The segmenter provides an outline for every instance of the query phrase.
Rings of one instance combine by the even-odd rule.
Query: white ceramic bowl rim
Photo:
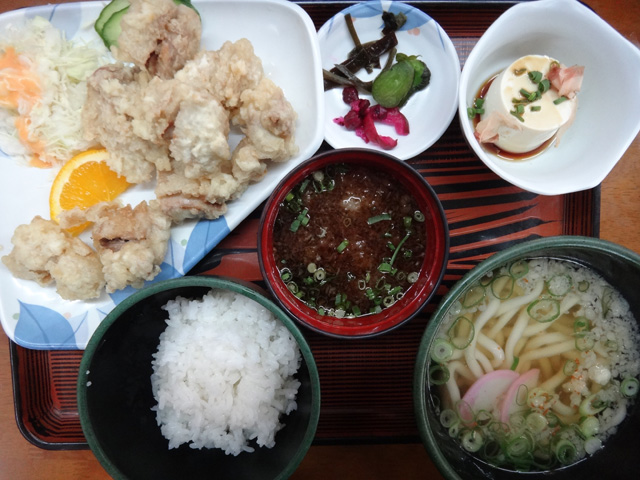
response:
[[[489,27],[470,53],[463,68],[460,83],[458,111],[463,132],[470,146],[482,161],[494,172],[507,181],[521,188],[538,194],[555,195],[590,189],[600,184],[623,155],[640,130],[640,97],[628,93],[637,90],[640,74],[640,50],[627,40],[589,8],[576,0],[538,0],[518,4],[510,8]],[[576,119],[557,147],[553,146],[534,158],[524,161],[507,161],[487,152],[473,137],[473,126],[466,112],[483,83],[518,58],[530,54],[546,54],[568,65],[585,65],[585,76],[581,91],[578,95],[579,104]]]
[[[433,461],[446,479],[459,480],[461,477],[438,444],[438,439],[428,424],[428,395],[426,385],[430,360],[429,353],[432,342],[447,312],[457,300],[461,293],[465,291],[486,273],[517,259],[541,255],[541,252],[563,250],[570,259],[572,250],[588,251],[595,257],[611,257],[638,270],[640,266],[640,254],[620,245],[599,238],[563,235],[563,236],[545,237],[521,243],[496,253],[484,260],[475,268],[466,273],[447,293],[436,308],[423,334],[415,361],[413,384],[413,398],[420,437]]]

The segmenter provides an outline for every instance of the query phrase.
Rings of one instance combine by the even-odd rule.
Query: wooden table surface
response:
[[[0,328],[0,480],[45,479],[49,480],[100,479],[109,478],[90,450],[70,451],[49,451],[33,446],[19,432],[15,418],[9,356],[8,339]],[[292,478],[308,480],[321,479],[396,479],[441,478],[422,445],[415,444],[333,446],[313,446]],[[640,136],[637,136],[621,160],[602,184],[601,195],[601,218],[600,237],[619,244],[640,253]],[[635,45],[640,47],[640,2],[636,0],[586,0],[585,3]],[[60,2],[43,0],[1,0],[0,13],[21,7]]]

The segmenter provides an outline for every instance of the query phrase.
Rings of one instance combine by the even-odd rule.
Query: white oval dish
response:
[[[408,120],[411,132],[406,136],[398,136],[391,126],[377,124],[379,133],[399,140],[397,146],[387,152],[405,161],[426,150],[441,137],[455,116],[457,103],[457,93],[460,75],[460,62],[454,45],[438,23],[422,11],[401,2],[385,1],[371,1],[350,6],[336,15],[324,24],[318,32],[323,69],[329,70],[346,59],[349,51],[353,48],[353,42],[349,34],[345,19],[347,13],[351,13],[358,36],[362,43],[379,39],[382,35],[382,11],[403,12],[407,17],[407,23],[396,33],[398,41],[397,51],[409,55],[419,55],[431,71],[431,80],[426,89],[415,93],[401,110]],[[342,88],[335,88],[324,93],[325,103],[325,114],[324,127],[325,139],[333,148],[365,148],[382,151],[377,145],[365,142],[354,133],[335,123],[334,119],[345,115],[350,109],[342,100]],[[376,70],[370,74],[363,70],[356,75],[364,81],[372,80],[380,71]],[[360,93],[360,97],[372,100],[371,96]],[[382,65],[386,60],[386,53],[381,59]]]
[[[465,62],[460,80],[459,115],[463,132],[470,146],[484,163],[499,176],[522,189],[545,195],[559,195],[588,189],[599,185],[613,168],[640,130],[640,97],[630,93],[637,91],[640,74],[640,51],[591,10],[576,0],[539,0],[514,5],[494,22],[476,44]],[[578,109],[575,121],[559,142],[533,158],[517,161],[505,160],[483,148],[474,137],[474,128],[466,112],[484,83],[519,58],[531,54],[549,55],[568,66],[575,64],[585,66],[584,80],[578,96]]]

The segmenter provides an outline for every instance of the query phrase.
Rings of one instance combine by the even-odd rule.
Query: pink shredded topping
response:
[[[348,130],[352,131],[366,143],[372,142],[387,150],[394,148],[397,144],[397,140],[388,136],[380,135],[377,130],[375,124],[381,123],[393,126],[397,134],[403,136],[408,135],[410,130],[408,121],[398,108],[386,108],[379,105],[375,105],[371,106],[369,101],[365,99],[360,99],[357,90],[353,87],[346,87],[343,91],[343,101],[350,106],[349,112],[343,117],[338,117],[333,120],[336,124],[343,126]]]
[[[508,116],[496,111],[492,111],[481,121],[476,126],[474,135],[480,143],[493,143],[498,141],[499,137],[499,132],[502,127],[507,127],[519,130],[522,128],[514,116]]]
[[[559,96],[564,96],[570,99],[575,97],[576,93],[580,90],[584,75],[584,71],[585,67],[576,65],[569,67],[563,67],[555,63],[550,69],[547,76],[552,85],[558,92]]]

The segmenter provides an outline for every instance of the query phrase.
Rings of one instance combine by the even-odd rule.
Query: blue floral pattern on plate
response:
[[[389,1],[371,1],[354,5],[346,9],[342,12],[345,16],[348,12],[353,18],[368,18],[377,16],[381,16],[383,12],[387,11],[394,14],[403,13],[407,17],[407,21],[399,28],[399,31],[408,31],[421,26],[432,20],[427,14],[411,6],[401,2]],[[380,26],[381,31],[384,25],[382,21]]]

